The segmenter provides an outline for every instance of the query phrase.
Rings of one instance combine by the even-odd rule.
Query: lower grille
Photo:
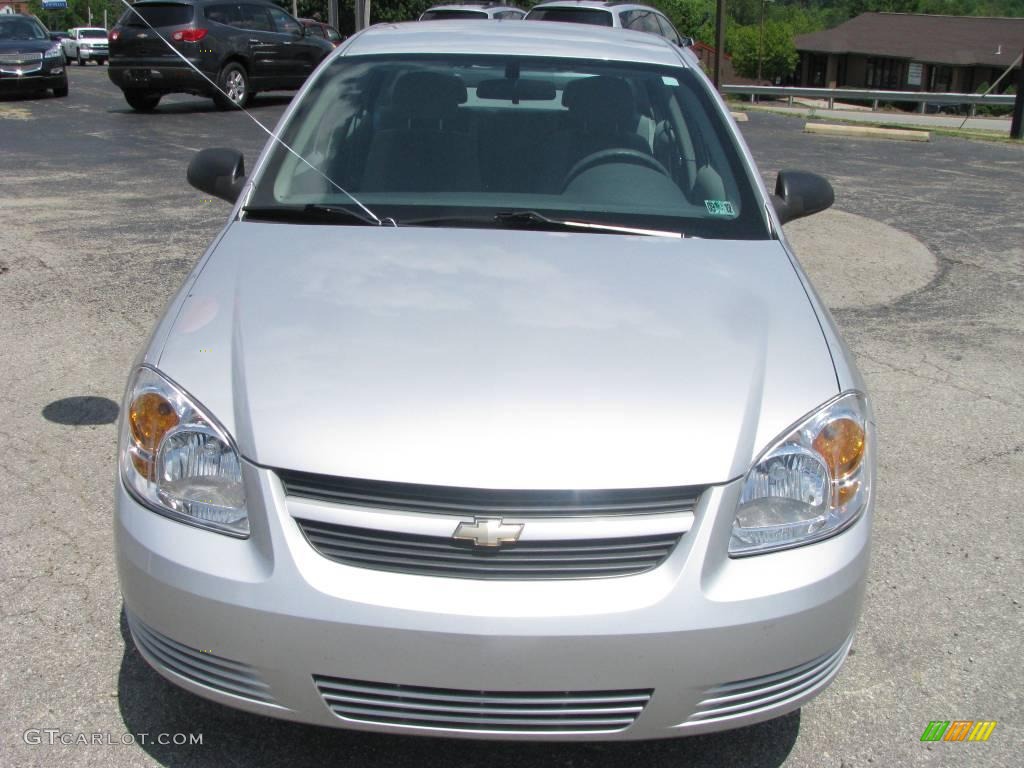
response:
[[[388,684],[315,676],[314,681],[326,705],[336,716],[348,720],[377,724],[463,731],[542,733],[591,733],[620,731],[631,726],[652,697],[653,690],[590,692],[481,692]]]
[[[242,663],[226,659],[201,650],[191,648],[175,641],[149,627],[132,614],[126,614],[132,635],[139,650],[166,669],[192,682],[221,692],[264,703],[274,703],[269,687],[252,667]]]
[[[629,576],[654,569],[667,558],[683,534],[677,533],[628,538],[543,541],[526,541],[485,549],[447,538],[352,527],[310,520],[295,519],[313,549],[335,562],[357,567],[410,574],[460,578],[506,580],[550,580]]]
[[[0,54],[0,65],[11,65],[16,66],[21,65],[36,64],[41,62],[43,57],[42,53],[12,53],[8,54]]]
[[[838,670],[846,656],[852,642],[852,636],[837,650],[801,665],[775,674],[730,683],[709,689],[695,712],[684,725],[697,725],[751,714],[764,708],[784,706],[786,702],[796,699],[829,680]]]

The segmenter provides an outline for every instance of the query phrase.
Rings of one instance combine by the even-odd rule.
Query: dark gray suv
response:
[[[220,108],[245,107],[257,91],[297,89],[333,47],[328,41],[308,34],[302,24],[268,0],[229,1],[223,0],[142,0],[126,10],[110,33],[110,79],[121,88],[129,105],[137,111],[152,111],[166,93],[187,93],[212,97]],[[202,72],[205,78],[195,71],[182,57]]]

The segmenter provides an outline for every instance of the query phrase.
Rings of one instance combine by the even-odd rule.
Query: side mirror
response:
[[[689,48],[693,47],[695,41],[692,37],[686,36],[681,36],[679,44],[681,48]]]
[[[834,192],[828,180],[816,174],[802,171],[784,170],[779,172],[772,201],[778,217],[783,224],[796,219],[814,214],[829,208],[834,203]]]
[[[49,40],[59,42],[61,38],[61,37],[60,33],[56,32],[50,32],[49,35]]]
[[[232,203],[236,201],[246,181],[243,154],[234,149],[226,148],[209,148],[197,152],[188,166],[187,177],[189,184],[202,191]]]

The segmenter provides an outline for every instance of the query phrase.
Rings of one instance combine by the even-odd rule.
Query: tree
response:
[[[681,35],[692,37],[696,40],[712,41],[714,37],[714,26],[715,0],[653,0],[653,4],[667,16]]]
[[[762,73],[763,77],[770,80],[787,76],[792,73],[799,59],[793,40],[794,34],[792,28],[788,25],[772,21],[766,21],[761,49]],[[751,26],[734,28],[729,39],[733,65],[737,73],[743,77],[756,78],[758,69],[760,31],[757,25]]]

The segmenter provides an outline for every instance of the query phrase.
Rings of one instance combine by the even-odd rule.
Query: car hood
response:
[[[779,241],[732,241],[467,229],[339,227],[236,222],[230,225],[180,307],[158,358],[159,367],[207,408],[232,433],[244,457],[260,465],[347,477],[483,488],[634,488],[718,483],[738,476],[778,432],[837,393],[837,378],[817,317]]]
[[[8,40],[0,40],[0,53],[43,53],[53,46],[59,44],[55,41],[47,40],[16,41]]]

